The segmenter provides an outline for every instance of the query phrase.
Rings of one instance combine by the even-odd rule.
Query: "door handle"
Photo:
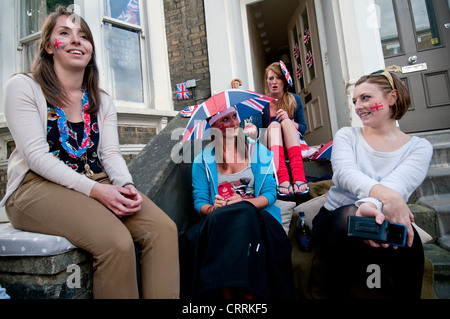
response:
[[[413,64],[417,63],[418,59],[419,58],[415,55],[408,58],[408,60],[409,64]]]
[[[303,89],[302,93],[306,95],[310,93],[310,91],[309,90],[305,88],[306,89]]]

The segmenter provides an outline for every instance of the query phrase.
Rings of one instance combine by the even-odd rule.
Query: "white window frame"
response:
[[[144,99],[144,103],[137,103],[128,101],[114,100],[118,113],[125,113],[140,114],[152,116],[175,116],[174,106],[172,98],[172,91],[170,79],[169,64],[165,28],[164,7],[163,0],[148,0],[140,2],[140,26],[133,25],[104,15],[104,0],[74,0],[81,8],[81,13],[91,28],[96,46],[97,54],[97,62],[101,76],[101,87],[108,89],[106,73],[110,66],[105,65],[106,61],[102,57],[106,54],[105,50],[104,39],[105,35],[104,24],[113,22],[113,25],[119,25],[128,29],[141,31],[140,38],[142,78]]]

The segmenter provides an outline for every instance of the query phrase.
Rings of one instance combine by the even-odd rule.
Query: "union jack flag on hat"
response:
[[[291,87],[293,86],[293,82],[290,74],[286,66],[283,61],[280,60],[279,62],[283,73],[285,76],[288,83]]]
[[[189,99],[189,93],[187,88],[187,84],[185,83],[179,83],[181,84],[177,84],[177,98],[178,100],[182,100]]]
[[[211,127],[209,123],[205,120],[201,120],[203,121],[197,121],[195,122],[199,122],[193,126],[193,127],[186,131],[185,132],[182,140],[183,142],[185,141],[198,139],[200,140],[207,136],[209,136],[209,131]]]

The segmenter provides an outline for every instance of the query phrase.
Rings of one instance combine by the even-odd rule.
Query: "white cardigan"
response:
[[[49,152],[49,146],[47,140],[47,102],[39,85],[31,78],[22,74],[12,76],[5,87],[4,106],[5,118],[16,145],[16,148],[10,156],[8,164],[8,178],[6,194],[0,203],[0,206],[4,206],[8,198],[19,186],[26,174],[30,170],[50,181],[82,193],[88,196],[96,182],[73,170]],[[133,181],[120,151],[117,127],[117,114],[111,98],[106,94],[102,92],[100,109],[98,113],[98,120],[100,135],[97,152],[102,165],[112,183],[120,186]]]

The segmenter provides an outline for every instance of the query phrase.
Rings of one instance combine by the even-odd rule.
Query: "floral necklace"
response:
[[[55,110],[58,117],[57,124],[60,135],[59,139],[62,146],[65,149],[69,156],[75,159],[80,158],[85,154],[90,143],[90,135],[91,129],[90,125],[91,121],[90,115],[87,111],[89,108],[89,103],[87,90],[83,88],[82,105],[82,116],[84,123],[84,130],[83,139],[78,149],[74,147],[68,142],[69,138],[68,125],[67,119],[65,113],[63,109],[55,105]]]

